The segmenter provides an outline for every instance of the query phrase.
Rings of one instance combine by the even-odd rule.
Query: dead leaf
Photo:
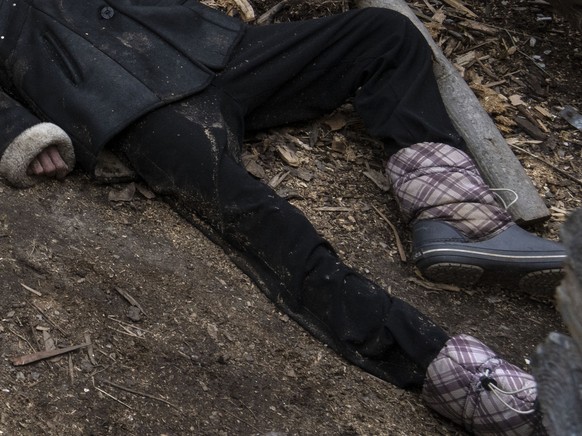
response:
[[[306,169],[302,168],[298,168],[298,169],[293,170],[292,175],[305,182],[309,182],[313,179],[314,175],[312,172]]]
[[[347,122],[347,120],[345,116],[341,113],[336,113],[328,117],[323,120],[323,123],[329,127],[332,131],[336,131],[341,129],[346,126]]]
[[[136,185],[137,191],[145,198],[149,200],[154,199],[156,195],[148,188],[144,185],[143,185],[139,183],[137,184]]]
[[[345,153],[347,146],[347,142],[344,136],[339,134],[335,134],[333,137],[331,146],[331,150],[335,152],[344,153]]]
[[[285,171],[287,172],[282,172],[276,175],[270,180],[269,179],[268,186],[269,186],[274,189],[278,187],[287,177],[290,173],[289,171]]]
[[[477,57],[476,53],[473,49],[472,51],[469,51],[469,52],[457,57],[454,62],[456,64],[464,67],[471,63],[475,61]]]
[[[262,180],[266,178],[266,174],[264,169],[258,162],[256,156],[251,153],[244,153],[241,158],[243,165],[247,172],[248,172],[255,177]]]
[[[293,167],[298,167],[300,163],[300,160],[295,151],[290,148],[287,144],[278,144],[276,147],[279,154],[282,160],[287,164]]]
[[[525,107],[525,104],[522,99],[520,95],[514,94],[509,97],[509,100],[513,106],[524,105]]]
[[[115,202],[124,201],[132,201],[135,195],[136,189],[136,183],[130,183],[126,185],[121,189],[111,189],[108,196],[109,201]]]
[[[443,10],[441,9],[437,11],[436,11],[432,17],[431,16],[431,21],[440,24],[438,25],[442,25],[446,18],[446,16]]]
[[[284,138],[285,138],[300,148],[307,150],[312,150],[312,147],[306,144],[298,138],[288,133],[284,133]]]
[[[362,173],[367,177],[380,189],[385,192],[390,191],[390,183],[387,177],[382,173],[372,169],[367,170]]]
[[[94,175],[95,179],[99,182],[108,184],[113,183],[121,183],[136,180],[136,176],[135,172],[124,164],[114,153],[109,150],[105,149],[98,155]]]

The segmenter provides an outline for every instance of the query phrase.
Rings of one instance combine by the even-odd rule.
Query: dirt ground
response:
[[[314,434],[353,435],[450,435],[464,432],[426,409],[417,394],[400,390],[348,364],[289,320],[231,262],[224,252],[141,187],[132,196],[134,185],[102,185],[75,171],[64,183],[50,182],[22,191],[0,183],[0,435],[269,435]],[[400,262],[386,218],[396,225],[407,249],[410,237],[398,216],[393,198],[368,177],[383,168],[382,148],[365,134],[349,105],[329,119],[253,136],[247,143],[248,168],[305,212],[350,265],[428,314],[452,334],[467,333],[477,336],[515,363],[527,369],[530,355],[551,330],[564,330],[552,302],[535,300],[514,290],[489,287],[452,291],[420,285],[411,264]],[[561,223],[581,203],[581,134],[556,114],[567,104],[582,111],[581,63],[582,47],[578,33],[540,1],[464,1],[475,16],[469,16],[453,3],[430,0],[412,3],[450,58],[456,61],[505,134],[551,211],[552,219],[532,230],[557,240]],[[275,19],[282,21],[326,15],[356,6],[340,1],[292,1]],[[46,349],[84,344],[90,339],[91,347],[20,367],[12,364],[13,358]],[[278,2],[256,0],[252,4],[258,16]],[[533,130],[520,117],[537,126]]]

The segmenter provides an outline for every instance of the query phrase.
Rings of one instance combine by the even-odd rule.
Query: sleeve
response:
[[[75,164],[74,150],[69,136],[59,127],[54,124],[41,121],[23,106],[0,89],[0,176],[13,186],[23,188],[32,186],[40,179],[34,176],[27,175],[27,168],[36,156],[45,148],[52,145],[56,146],[69,168],[73,168]]]

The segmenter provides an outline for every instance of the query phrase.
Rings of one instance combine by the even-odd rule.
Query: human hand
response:
[[[60,180],[61,180],[71,171],[63,159],[56,146],[52,145],[42,150],[30,164],[27,170],[27,175],[43,176]]]

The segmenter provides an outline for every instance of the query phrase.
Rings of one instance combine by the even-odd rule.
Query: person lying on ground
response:
[[[475,433],[539,434],[541,423],[534,378],[502,359],[476,338],[465,335],[451,336],[422,313],[344,264],[301,212],[246,172],[240,162],[244,133],[310,119],[327,114],[351,98],[369,133],[383,141],[390,156],[386,167],[399,207],[412,226],[414,261],[427,278],[470,286],[491,275],[521,290],[552,290],[561,276],[564,251],[561,245],[538,237],[517,227],[485,184],[447,114],[433,76],[431,52],[419,31],[403,15],[383,9],[360,9],[321,19],[252,27],[192,0],[121,0],[105,3],[94,0],[0,1],[0,175],[17,187],[29,186],[46,176],[62,179],[76,165],[93,175],[98,154],[106,147],[123,158],[149,186],[187,219],[195,213],[211,228],[213,238],[236,253],[236,263],[270,299],[306,329],[351,362],[397,386],[420,390],[428,406]]]

